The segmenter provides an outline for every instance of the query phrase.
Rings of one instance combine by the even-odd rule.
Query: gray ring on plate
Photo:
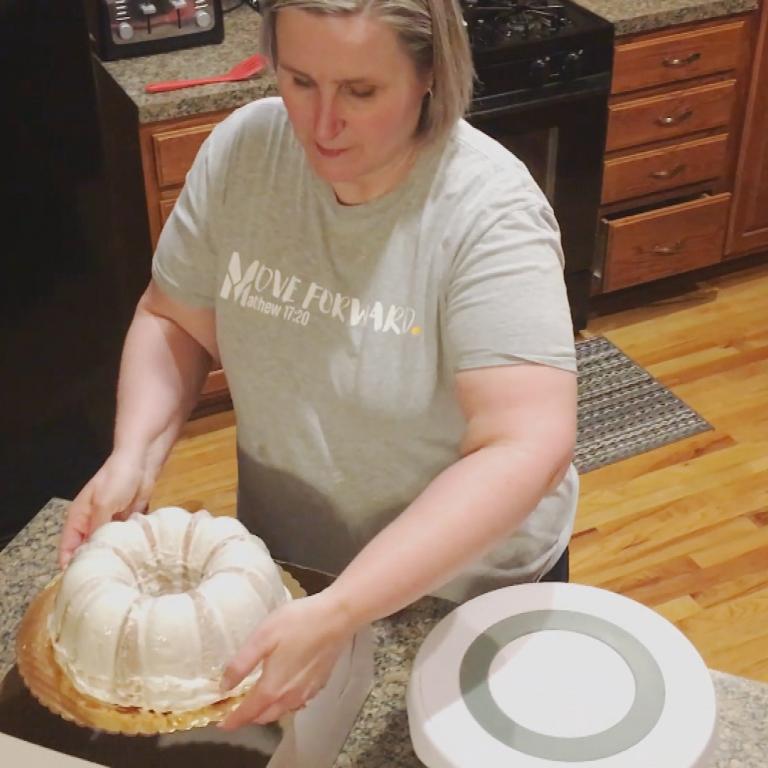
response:
[[[542,610],[523,613],[502,620],[491,626],[475,639],[466,651],[460,666],[460,687],[466,706],[479,725],[493,737],[516,751],[540,758],[565,762],[581,762],[609,757],[627,750],[644,739],[656,725],[663,711],[666,695],[664,679],[658,664],[647,648],[626,630],[609,621],[585,613],[562,610]],[[563,630],[586,635],[606,644],[619,654],[631,670],[635,683],[635,698],[627,714],[618,722],[602,732],[581,737],[557,737],[537,732],[524,727],[511,718],[499,706],[490,692],[489,673],[494,657],[508,644],[525,635],[546,630]]]

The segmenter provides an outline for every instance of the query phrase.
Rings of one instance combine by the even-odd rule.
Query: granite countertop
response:
[[[277,94],[275,79],[271,72],[266,72],[249,81],[201,86],[158,94],[146,94],[143,88],[150,82],[223,74],[236,63],[257,51],[261,17],[248,6],[243,6],[225,15],[225,37],[222,43],[168,53],[109,62],[103,62],[95,56],[96,65],[104,68],[135,105],[140,124],[236,108],[258,98]],[[576,0],[578,4],[613,22],[617,35],[654,30],[673,25],[731,15],[756,9],[760,0]]]
[[[211,76],[225,73],[238,62],[258,51],[260,15],[245,5],[225,15],[224,42],[171,52],[108,62],[102,61],[94,55],[95,64],[104,68],[135,105],[140,123],[149,123],[167,119],[181,118],[214,111],[233,109],[259,98],[277,94],[276,82],[272,73],[268,71],[246,81],[205,85],[157,94],[147,94],[144,90],[146,85],[153,82]]]
[[[417,768],[422,765],[414,755],[409,737],[405,703],[405,694],[411,662],[423,638],[453,606],[444,601],[426,598],[396,615],[374,625],[377,646],[375,659],[376,675],[374,686],[336,764],[336,768]],[[53,499],[0,554],[0,680],[13,667],[16,629],[32,597],[48,583],[56,571],[56,548],[66,501]],[[768,727],[765,722],[768,709],[768,685],[747,679],[712,671],[719,709],[719,745],[714,768],[764,768],[768,763]]]
[[[727,16],[750,11],[758,7],[759,0],[574,0],[581,6],[599,15],[614,24],[616,36],[621,36],[639,32],[650,31],[681,24]]]

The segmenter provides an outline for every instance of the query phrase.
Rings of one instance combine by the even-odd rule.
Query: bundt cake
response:
[[[145,515],[134,514],[127,521],[111,522],[99,528],[77,552],[63,574],[48,627],[56,660],[78,690],[110,704],[167,712],[189,711],[241,692],[258,678],[259,667],[231,692],[222,693],[219,686],[225,665],[268,613],[291,598],[264,543],[232,517],[212,517],[206,510],[192,514],[178,507],[166,507]]]

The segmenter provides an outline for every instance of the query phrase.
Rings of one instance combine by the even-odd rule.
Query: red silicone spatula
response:
[[[252,77],[262,71],[266,64],[265,58],[259,54],[255,54],[239,62],[226,73],[221,75],[199,78],[150,83],[145,86],[145,92],[150,93],[157,93],[190,87],[200,85],[242,80]]]

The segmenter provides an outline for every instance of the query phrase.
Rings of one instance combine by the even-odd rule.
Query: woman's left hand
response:
[[[345,644],[354,635],[355,629],[324,592],[292,601],[277,609],[266,618],[228,665],[223,675],[222,688],[228,690],[235,686],[259,664],[263,663],[263,672],[241,704],[218,726],[225,730],[233,730],[247,723],[265,724],[276,720],[286,713],[300,709],[324,687]]]

